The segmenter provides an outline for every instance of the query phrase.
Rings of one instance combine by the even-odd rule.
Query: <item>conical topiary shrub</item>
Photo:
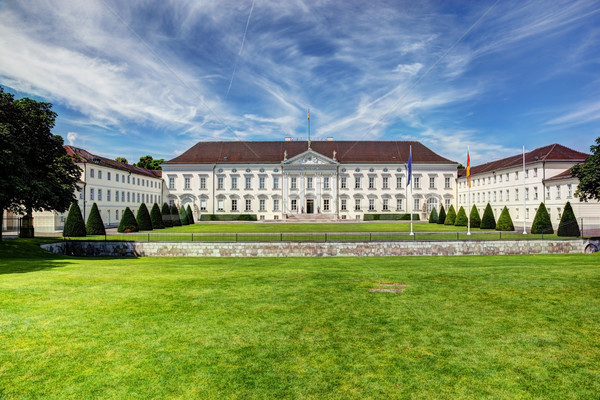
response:
[[[187,216],[188,222],[190,225],[195,224],[195,221],[193,215],[192,210],[189,204],[186,209]]]
[[[496,227],[496,223],[494,215],[490,204],[488,203],[484,211],[484,213],[481,220],[480,228],[483,229],[495,229]]]
[[[164,225],[162,215],[159,207],[157,203],[154,203],[150,213],[150,217],[153,229],[164,229]]]
[[[172,205],[170,209],[171,219],[173,226],[182,226],[181,219],[180,219],[178,210],[176,206],[174,205]]]
[[[118,232],[122,233],[127,232],[138,232],[139,228],[135,217],[133,213],[128,206],[123,213],[120,223],[118,227]]]
[[[470,214],[470,227],[473,228],[479,228],[481,224],[481,219],[478,211],[476,206],[474,205],[473,204]]]
[[[164,203],[162,207],[162,220],[165,227],[172,227],[173,225],[172,219],[171,216],[170,208],[167,203]]]
[[[455,223],[456,216],[456,212],[454,207],[455,206],[451,205],[446,216],[444,223],[446,225],[454,225]]]
[[[139,208],[137,213],[136,220],[139,230],[145,231],[153,229],[151,220],[150,215],[146,206],[145,203],[142,203]]]
[[[96,203],[94,203],[90,212],[86,226],[86,231],[88,235],[106,235],[104,224],[101,217],[99,210]]]
[[[446,213],[443,205],[441,205],[439,214],[438,215],[438,219],[437,224],[444,224],[446,217]]]
[[[437,223],[438,219],[438,214],[436,208],[432,208],[429,218],[429,223]]]
[[[189,225],[188,219],[187,217],[187,213],[184,207],[182,206],[179,210],[179,216],[181,223],[181,225]]]
[[[501,214],[496,225],[496,230],[499,231],[514,231],[514,225],[512,219],[508,210],[506,206],[505,206],[501,213]]]
[[[550,218],[544,203],[542,202],[536,213],[532,226],[531,233],[536,234],[550,234],[554,233],[554,231],[551,223]]]
[[[574,213],[570,202],[567,202],[564,209],[559,225],[557,232],[557,236],[568,236],[579,237],[581,233]]]
[[[70,207],[69,211],[63,230],[63,237],[86,237],[86,227],[82,215],[81,210],[77,202],[73,202]]]
[[[467,226],[468,222],[468,217],[467,219],[466,213],[463,207],[461,206],[458,213],[457,214],[454,225],[457,226]]]

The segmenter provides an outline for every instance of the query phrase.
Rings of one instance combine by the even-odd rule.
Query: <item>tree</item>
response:
[[[150,170],[162,170],[162,167],[160,166],[164,161],[164,159],[162,159],[154,160],[152,156],[148,155],[141,157],[140,158],[139,162],[134,164],[136,166]]]
[[[176,206],[174,205],[172,205],[170,209],[171,220],[172,222],[172,226],[182,226],[181,219],[180,219],[178,210]]]
[[[125,163],[123,164],[128,164],[128,160],[126,158],[122,157],[117,157],[116,156],[115,161]]]
[[[182,226],[183,225],[189,225],[188,216],[187,218],[187,213],[184,207],[182,206],[179,210],[179,218]]]
[[[438,215],[438,219],[437,224],[444,224],[446,217],[446,213],[443,205],[441,205],[439,214]]]
[[[81,171],[72,158],[67,155],[62,138],[51,133],[57,114],[51,110],[52,104],[25,98],[15,100],[13,95],[6,93],[0,87],[0,183],[0,215],[6,210],[24,214],[20,233],[20,237],[32,237],[34,233],[32,211],[52,210],[63,212],[69,209],[72,202],[76,200],[74,193],[78,190],[77,183],[81,175]]]
[[[81,210],[77,202],[73,202],[69,210],[68,214],[63,230],[63,237],[86,237],[86,226],[84,220],[82,216]]]
[[[514,231],[514,225],[512,219],[508,210],[506,206],[503,209],[496,225],[496,230],[499,231]]]
[[[557,236],[571,236],[578,237],[581,235],[579,226],[571,205],[570,202],[567,202],[564,209],[559,225],[557,232]]]
[[[542,202],[539,207],[534,218],[531,230],[531,234],[550,234],[554,233],[554,232],[550,218],[544,203]]]
[[[468,222],[468,219],[465,211],[463,207],[461,206],[458,213],[457,214],[454,225],[457,226],[467,226]]]
[[[153,229],[164,229],[165,227],[163,222],[163,218],[161,213],[160,208],[157,203],[154,203],[150,213],[150,217]]]
[[[102,219],[98,208],[96,203],[94,202],[89,215],[88,220],[85,227],[88,235],[106,235],[104,224]]]
[[[188,223],[191,225],[195,224],[195,222],[191,208],[189,204],[188,205],[186,209],[187,216],[188,220]]]
[[[152,226],[151,218],[146,205],[144,204],[146,203],[141,203],[137,213],[136,220],[139,230],[147,231],[153,229]]]
[[[437,223],[438,219],[438,215],[437,211],[435,207],[433,207],[429,217],[429,223]]]
[[[453,205],[451,205],[446,216],[444,223],[446,225],[454,225],[455,223],[456,217],[456,213],[455,209]]]
[[[600,136],[596,140],[596,145],[590,146],[591,155],[587,157],[583,164],[576,165],[571,168],[571,172],[579,181],[575,194],[581,200],[586,202],[590,199],[600,201]]]
[[[495,229],[496,227],[496,222],[490,203],[488,203],[484,211],[484,213],[481,219],[480,229]]]
[[[129,207],[127,207],[124,212],[121,219],[120,223],[118,227],[118,232],[122,233],[125,232],[138,232],[139,228],[135,217],[133,213]]]
[[[473,205],[470,214],[470,228],[479,228],[481,224],[481,219],[478,211],[476,205]]]
[[[162,217],[163,223],[165,227],[171,227],[174,225],[173,224],[171,216],[170,208],[167,203],[164,203],[162,207]]]

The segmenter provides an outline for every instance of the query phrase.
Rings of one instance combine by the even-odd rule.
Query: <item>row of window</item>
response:
[[[149,203],[160,203],[160,196],[155,194],[142,193],[128,192],[116,190],[114,200],[116,202],[126,202]],[[103,189],[89,188],[89,196],[88,200],[93,201],[103,201]],[[112,196],[111,190],[107,188],[106,193],[106,201],[109,202],[113,201]],[[80,199],[83,200],[84,198],[84,194],[82,190],[80,193]]]
[[[510,202],[510,189],[494,191],[487,191],[487,199],[486,196],[486,192],[482,192],[472,193],[472,202],[490,202],[503,201]],[[555,199],[561,199],[561,185],[554,185]],[[566,184],[567,193],[566,194],[568,199],[572,198],[573,192],[572,184]],[[546,186],[546,200],[551,200],[552,198],[551,194],[553,186]],[[513,195],[514,201],[519,201],[519,197],[520,189],[516,187],[513,191]],[[533,186],[533,200],[538,200],[538,186]],[[459,197],[459,202],[466,203],[468,198],[468,194],[461,194]],[[530,200],[530,188],[526,187],[525,190],[525,200]]]
[[[482,178],[472,179],[473,186],[485,185],[487,179],[487,185],[492,184],[492,178],[494,184],[503,182],[503,177],[507,183],[509,182],[511,173],[507,172],[508,173],[503,173],[495,174],[494,172],[493,176],[484,177]],[[538,168],[533,168],[533,177],[538,177]],[[514,179],[519,180],[519,172],[518,170],[514,172]],[[525,178],[529,178],[529,169],[525,169]],[[465,181],[461,183],[462,187],[467,187],[467,182]]]
[[[154,188],[159,188],[159,182],[147,179],[136,177],[132,177],[130,175],[115,173],[115,181],[140,186],[144,186]],[[89,172],[90,174],[90,178],[93,178],[101,180],[103,179],[103,170],[97,170],[97,176],[94,168],[90,168]],[[106,180],[111,181],[111,171],[106,171]]]

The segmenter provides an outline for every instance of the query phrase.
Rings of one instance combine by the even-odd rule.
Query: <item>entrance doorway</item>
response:
[[[310,214],[314,213],[314,200],[312,200],[308,199],[306,205],[306,209],[308,214]]]

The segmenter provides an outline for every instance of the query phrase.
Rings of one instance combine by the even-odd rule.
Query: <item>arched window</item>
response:
[[[438,206],[438,202],[437,198],[433,197],[429,197],[431,198],[428,198],[426,203],[427,205],[427,214],[431,213],[432,209],[436,208],[436,210]]]

